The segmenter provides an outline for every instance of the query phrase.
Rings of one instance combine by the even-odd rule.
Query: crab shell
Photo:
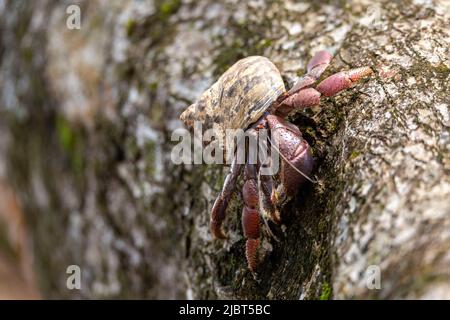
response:
[[[257,121],[280,95],[285,92],[285,87],[280,72],[270,60],[261,56],[251,56],[238,61],[225,72],[210,88],[205,91],[195,103],[191,105],[181,114],[180,118],[188,128],[193,128],[195,120],[201,122],[203,131],[210,129],[214,129],[214,135],[219,138],[217,141],[220,147],[225,150],[226,140],[226,129],[246,129],[253,123]]]

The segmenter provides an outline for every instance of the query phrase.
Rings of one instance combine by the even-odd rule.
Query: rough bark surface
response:
[[[13,189],[25,216],[38,284],[44,298],[231,298],[308,299],[450,297],[450,138],[449,131],[450,37],[449,6],[447,1],[368,1],[295,3],[290,1],[127,1],[81,1],[82,29],[68,30],[66,8],[71,2],[41,1],[0,1],[0,178],[5,188]],[[313,176],[319,182],[304,186],[282,212],[285,228],[280,242],[265,239],[269,251],[255,280],[246,268],[240,217],[242,202],[234,196],[225,225],[229,241],[212,241],[208,226],[210,207],[221,186],[227,168],[203,165],[179,166],[170,161],[172,131],[181,126],[178,115],[229,66],[238,59],[255,53],[267,56],[278,66],[287,82],[305,71],[305,64],[315,51],[328,48],[336,57],[326,75],[341,69],[366,65],[373,67],[376,75],[356,88],[324,101],[321,108],[308,109],[291,118],[312,146],[316,161]],[[82,290],[66,289],[66,268],[74,263],[82,269]],[[369,289],[372,272],[381,271],[381,289]]]

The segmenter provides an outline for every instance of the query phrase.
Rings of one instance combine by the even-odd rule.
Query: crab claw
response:
[[[353,84],[366,77],[374,73],[370,67],[361,67],[359,68],[353,69],[346,71],[344,71],[334,74],[320,82],[316,88],[320,93],[326,96],[332,96],[341,91],[345,89],[350,88]]]
[[[280,179],[284,187],[283,189],[289,197],[294,195],[298,191],[298,187],[307,179],[313,168],[313,160],[310,148],[307,142],[303,138],[300,131],[296,126],[277,116],[269,115],[267,118],[273,140],[278,147],[280,154],[283,158],[280,175]],[[272,196],[273,199],[280,199],[284,198],[284,195],[278,194],[278,188]]]

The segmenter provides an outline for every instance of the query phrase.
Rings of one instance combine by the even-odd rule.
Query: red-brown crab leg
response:
[[[282,201],[287,197],[293,196],[297,191],[300,184],[306,181],[305,177],[296,171],[293,167],[307,175],[311,173],[313,166],[313,160],[309,145],[302,137],[300,130],[294,125],[286,121],[282,118],[274,115],[268,115],[267,119],[270,130],[273,143],[275,143],[283,157],[291,163],[287,164],[284,158],[281,163],[280,174],[281,185],[275,191],[272,195],[272,200],[275,205]]]
[[[221,192],[217,198],[214,204],[211,212],[210,227],[212,233],[214,237],[221,239],[226,239],[226,235],[224,233],[222,228],[222,224],[225,218],[226,214],[226,210],[230,199],[234,191],[236,184],[238,178],[241,172],[242,165],[237,163],[237,156],[235,156],[232,162],[229,173],[227,175]]]
[[[296,84],[284,95],[280,97],[281,101],[279,100],[277,105],[275,105],[276,110],[275,114],[282,117],[288,116],[293,109],[304,108],[319,104],[321,95],[327,96],[332,96],[345,89],[349,88],[355,83],[371,74],[372,70],[368,67],[363,67],[340,72],[332,75],[319,83],[315,89],[311,87],[328,66],[331,61],[332,57],[327,51],[320,51],[309,61],[307,68],[307,74],[298,80]]]
[[[258,252],[260,232],[260,218],[258,210],[258,206],[259,200],[258,196],[257,173],[257,165],[246,164],[244,171],[244,178],[243,195],[244,205],[242,215],[242,225],[246,242],[246,256],[249,269],[254,273],[258,262],[257,252]]]
[[[320,93],[328,97],[332,96],[345,89],[350,88],[353,84],[366,77],[373,73],[372,69],[368,67],[361,67],[345,71],[343,71],[330,76],[318,84],[316,88]]]

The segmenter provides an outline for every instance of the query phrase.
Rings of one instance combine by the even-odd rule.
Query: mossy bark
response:
[[[19,197],[30,229],[38,280],[44,297],[81,298],[249,298],[290,299],[450,297],[450,250],[449,107],[448,89],[450,80],[449,17],[445,2],[391,1],[375,4],[369,1],[296,3],[289,1],[245,2],[184,1],[164,0],[151,2],[81,2],[82,24],[80,31],[66,28],[66,4],[49,1],[8,1],[0,10],[0,131],[3,136],[0,160],[6,165],[3,176]],[[303,111],[289,119],[301,129],[313,149],[315,164],[313,175],[318,183],[305,185],[284,208],[280,242],[267,239],[270,249],[261,264],[257,280],[247,271],[240,219],[242,204],[238,196],[233,198],[225,225],[229,241],[212,241],[208,225],[211,206],[227,168],[203,165],[175,166],[170,160],[172,130],[181,126],[178,115],[231,64],[246,55],[259,54],[269,57],[279,68],[288,83],[304,70],[307,61],[316,50],[329,49],[336,57],[326,75],[345,68],[367,65],[374,69],[375,76],[353,89],[323,101],[321,107]],[[66,289],[66,268],[74,263],[82,269],[82,290]],[[369,289],[370,270],[381,270],[381,289]]]

